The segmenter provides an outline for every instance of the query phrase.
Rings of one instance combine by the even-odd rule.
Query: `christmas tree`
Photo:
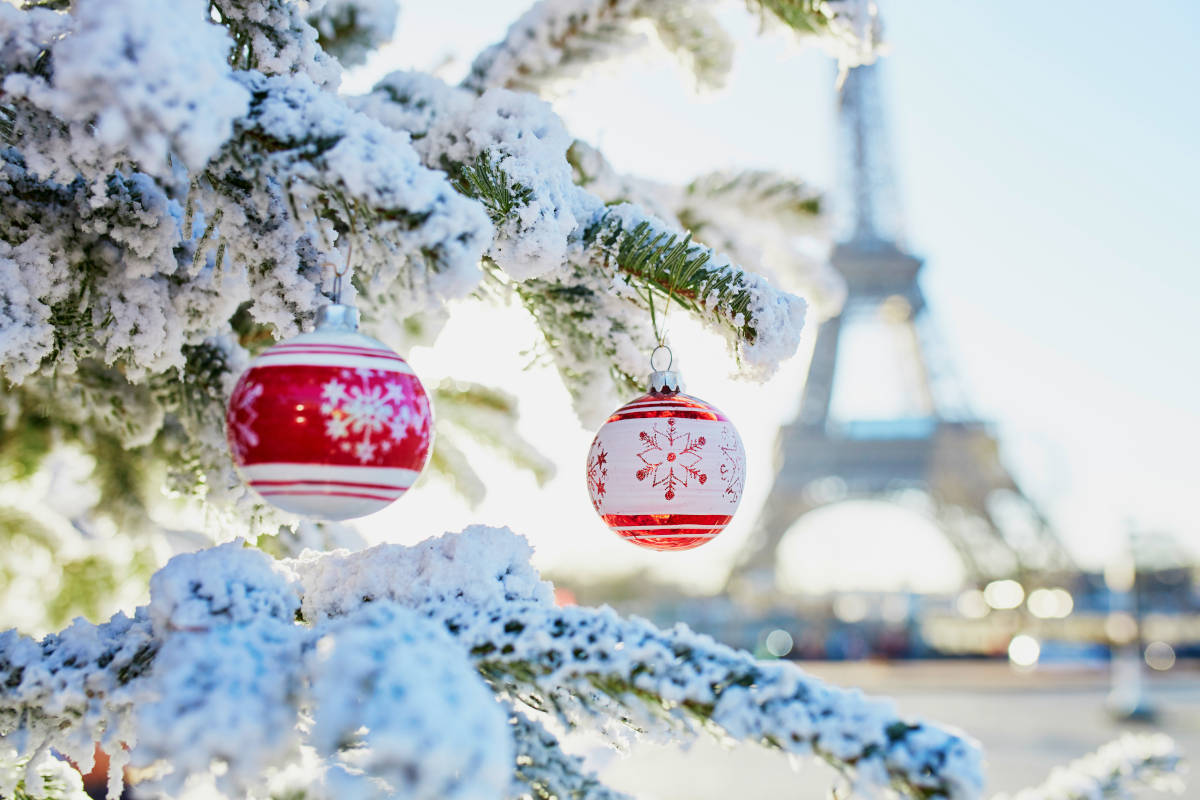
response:
[[[978,748],[960,734],[899,716],[888,702],[831,687],[786,664],[757,661],[682,628],[665,631],[605,609],[559,608],[530,564],[528,545],[511,531],[482,527],[413,546],[333,550],[348,532],[339,526],[295,519],[266,505],[238,479],[225,439],[225,409],[239,375],[263,348],[306,330],[339,288],[362,312],[365,329],[400,349],[429,340],[466,297],[512,302],[527,309],[583,420],[593,425],[641,387],[645,357],[656,345],[649,320],[668,303],[685,309],[726,338],[743,375],[764,378],[796,350],[807,304],[754,272],[748,256],[813,223],[823,210],[806,184],[766,173],[706,174],[685,187],[666,187],[619,174],[590,145],[573,139],[541,95],[651,40],[675,53],[703,86],[719,85],[730,64],[729,42],[707,3],[680,0],[542,0],[483,52],[458,86],[425,72],[393,72],[362,97],[337,93],[342,72],[388,39],[398,13],[392,0],[27,0],[0,4],[0,371],[5,379],[0,465],[7,483],[0,499],[6,554],[4,606],[26,632],[59,628],[72,617],[104,618],[110,608],[138,595],[169,531],[201,532],[212,547],[176,557],[149,579],[150,601],[99,625],[80,619],[38,641],[14,629],[0,636],[0,797],[80,797],[79,777],[56,754],[87,769],[98,742],[110,756],[110,796],[118,795],[124,765],[137,767],[140,793],[172,796],[198,785],[228,797],[403,798],[618,797],[558,746],[563,727],[593,725],[618,740],[623,736],[689,736],[704,732],[814,756],[836,766],[864,794],[893,792],[916,798],[975,798],[983,791]],[[479,484],[462,462],[453,437],[475,434],[539,474],[545,462],[513,435],[497,433],[515,412],[515,400],[479,385],[436,387],[433,404],[445,415],[432,464],[467,492]],[[751,0],[749,10],[831,52],[845,69],[876,58],[877,26],[868,3]],[[1124,780],[1158,778],[1178,761],[1169,741],[1130,739],[1063,773],[1031,797],[1087,796],[1116,789]],[[816,302],[835,294],[821,272],[799,255],[777,248]],[[13,606],[37,592],[35,563],[60,576],[39,608]]]

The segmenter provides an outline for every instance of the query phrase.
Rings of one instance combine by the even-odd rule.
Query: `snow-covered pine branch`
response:
[[[584,766],[582,758],[563,751],[557,737],[538,721],[525,713],[512,709],[510,717],[516,749],[516,764],[513,787],[508,796],[514,800],[551,800],[555,798],[570,798],[574,800],[635,800],[625,794],[614,791],[604,785]]]
[[[519,412],[518,399],[502,390],[473,383],[446,381],[433,389],[433,402],[438,414],[438,437],[432,457],[431,467],[438,468],[454,482],[460,494],[474,507],[482,501],[486,493],[484,482],[454,442],[461,437],[470,439],[494,450],[515,466],[529,471],[540,486],[544,486],[555,474],[555,465],[516,431]],[[447,437],[452,441],[447,449]],[[435,464],[440,458],[445,463]]]
[[[399,9],[396,0],[309,0],[308,23],[318,30],[319,37],[318,42],[322,50],[335,56],[343,66],[350,67],[362,64],[370,53],[390,40],[395,30]]]
[[[839,311],[845,296],[845,282],[821,254],[827,234],[821,196],[805,183],[791,176],[765,171],[715,172],[700,176],[681,188],[618,173],[596,149],[578,139],[567,152],[576,182],[609,205],[632,202],[692,235],[693,241],[729,255],[740,264],[755,263],[757,272],[804,296],[820,320]]]
[[[577,172],[567,155],[574,142],[548,105],[534,96],[492,88],[478,97],[422,74],[398,72],[385,77],[357,107],[392,127],[411,132],[425,165],[449,170],[460,190],[482,201],[498,231],[487,253],[537,319],[553,346],[553,355],[576,398],[581,417],[588,422],[609,411],[614,399],[638,382],[650,346],[646,293],[650,290],[664,298],[674,284],[676,299],[729,339],[746,374],[764,378],[796,350],[803,321],[803,301],[777,289],[713,250],[695,245],[682,245],[687,258],[679,263],[675,252],[686,233],[633,204],[610,206],[576,182]]]
[[[53,748],[87,767],[96,740],[112,755],[117,774],[125,761],[153,774],[154,786],[170,795],[192,779],[212,780],[225,795],[254,794],[303,758],[318,757],[307,798],[376,797],[389,790],[413,798],[500,798],[514,780],[575,786],[591,799],[614,796],[579,771],[579,761],[553,753],[553,739],[530,722],[511,723],[511,709],[490,699],[491,693],[554,713],[567,724],[605,720],[639,730],[689,736],[705,731],[823,758],[870,791],[893,787],[910,797],[967,800],[980,793],[979,754],[970,742],[935,726],[902,720],[889,704],[826,685],[786,663],[761,663],[681,627],[664,632],[641,620],[620,618],[609,609],[555,608],[551,587],[529,566],[529,545],[504,529],[476,528],[409,546],[383,545],[356,553],[314,553],[278,562],[237,542],[175,558],[152,579],[150,605],[97,626],[80,621],[39,643],[11,631],[0,636],[0,743],[27,760],[26,781],[34,781]]]
[[[28,770],[28,759],[19,759],[12,749],[0,750],[0,786],[9,788],[10,794],[4,795],[15,800],[92,800],[84,790],[82,775],[67,762],[56,759],[45,760],[32,771]]]
[[[611,225],[599,226],[613,197],[597,182],[583,187],[568,152],[573,141],[546,103],[503,89],[478,94],[418,73],[396,73],[363,99],[336,95],[341,66],[321,48],[382,41],[395,17],[391,0],[183,0],[165,5],[147,0],[79,0],[73,3],[0,4],[0,371],[3,376],[3,455],[15,478],[32,480],[46,453],[64,446],[95,465],[96,499],[52,520],[56,528],[113,531],[118,552],[138,552],[137,570],[103,569],[113,585],[144,569],[154,534],[127,546],[127,539],[160,530],[164,481],[171,497],[203,500],[206,531],[221,538],[233,523],[251,536],[296,523],[259,505],[231,469],[223,433],[223,408],[238,373],[255,352],[305,326],[330,289],[329,263],[353,259],[356,277],[347,290],[364,312],[366,326],[393,343],[427,340],[447,317],[446,300],[473,292],[518,299],[532,312],[585,422],[594,424],[639,387],[651,345],[646,296],[662,294],[661,262],[623,259]],[[731,262],[759,266],[757,251],[728,249],[734,259],[696,248],[695,254],[755,295],[748,302],[720,292],[691,307],[740,352],[744,374],[765,374],[794,350],[801,316],[739,318],[732,304],[797,311],[801,304]],[[686,239],[674,206],[643,190],[606,219],[623,225],[620,242],[645,223],[659,243]],[[475,489],[449,438],[436,461]],[[35,625],[93,607],[93,595],[83,592]],[[324,529],[297,535],[310,542],[340,535]],[[663,13],[680,5],[648,3]]]
[[[738,211],[745,215],[769,219],[795,229],[814,225],[821,217],[823,196],[813,187],[800,180],[765,170],[747,170],[738,172],[719,171],[705,174],[694,179],[683,189],[689,211],[701,203]],[[699,212],[692,210],[689,217]]]
[[[1123,800],[1137,796],[1137,789],[1146,788],[1167,792],[1182,793],[1184,786],[1180,775],[1185,766],[1182,756],[1173,741],[1164,734],[1126,734],[1119,739],[1106,744],[1096,751],[1067,765],[1054,768],[1047,780],[1041,785],[1021,790],[1013,795],[999,794],[992,800]]]
[[[539,0],[511,25],[504,38],[478,54],[462,86],[479,93],[495,88],[516,89],[546,94],[604,62],[626,56],[655,39],[690,69],[700,87],[720,87],[732,64],[732,42],[710,10],[716,0]],[[878,31],[872,7],[858,0],[754,0],[747,4],[759,11],[763,18],[783,25],[833,54],[846,68],[873,60],[878,42]]]
[[[880,45],[881,27],[874,3],[869,0],[746,0],[748,6],[758,11],[763,21],[782,25],[835,57],[843,70],[874,61]]]

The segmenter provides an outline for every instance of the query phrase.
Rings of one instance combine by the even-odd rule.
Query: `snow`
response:
[[[394,72],[382,79],[368,95],[353,102],[359,110],[389,126],[408,131],[424,165],[473,164],[484,158],[502,169],[512,183],[529,190],[529,198],[509,218],[501,220],[486,255],[514,281],[542,279],[569,289],[557,303],[575,306],[560,312],[571,321],[561,330],[549,330],[557,345],[549,353],[568,382],[582,422],[597,425],[624,397],[625,387],[613,383],[610,365],[629,375],[641,376],[654,343],[645,302],[616,263],[585,239],[585,233],[606,218],[619,223],[626,232],[646,221],[658,232],[683,235],[676,222],[649,213],[638,203],[605,204],[621,198],[620,189],[632,189],[653,208],[665,208],[664,194],[649,186],[620,180],[595,152],[574,142],[548,104],[526,94],[493,87],[476,96],[420,73]],[[805,301],[773,286],[766,278],[741,269],[727,256],[708,249],[711,265],[738,273],[737,288],[751,296],[747,318],[738,315],[716,298],[701,298],[704,322],[727,339],[744,377],[763,381],[796,351],[806,312]],[[574,165],[567,155],[573,147],[581,163]],[[583,187],[576,183],[580,172],[591,178]],[[746,326],[754,330],[752,341],[741,332]]]
[[[1095,752],[1062,767],[1055,768],[1045,783],[1039,786],[1022,790],[1011,796],[999,795],[993,800],[1096,800],[1131,797],[1135,788],[1145,786],[1161,791],[1183,793],[1184,785],[1179,775],[1182,756],[1171,739],[1163,734],[1126,734],[1119,739],[1105,745]]]
[[[409,610],[385,601],[366,604],[354,614],[331,623],[312,654],[313,745],[333,762],[326,777],[327,791],[334,797],[350,800],[389,797],[487,799],[500,797],[509,782],[515,756],[504,711],[444,629]],[[354,741],[365,727],[364,752],[343,749],[347,741]],[[381,780],[392,790],[383,793],[377,784]]]
[[[315,27],[323,39],[338,39],[338,46],[334,53],[345,67],[363,63],[369,54],[392,38],[399,12],[398,4],[393,0],[309,0],[308,22]]]
[[[532,198],[520,207],[516,215],[501,224],[486,255],[514,279],[522,281],[561,269],[566,259],[569,237],[583,224],[575,215],[581,203],[586,214],[595,207],[576,187],[565,155],[572,139],[547,102],[530,95],[496,88],[478,98],[421,73],[393,72],[381,80],[369,95],[357,101],[358,108],[387,125],[411,132],[414,145],[426,165],[435,168],[446,163],[469,164],[488,157],[514,182],[531,190]]]
[[[226,0],[218,5],[224,17],[222,23],[243,40],[243,45],[232,58],[246,69],[258,71],[268,75],[289,76],[305,76],[321,86],[333,90],[340,82],[342,71],[337,59],[323,51],[318,44],[318,31],[303,16],[312,5],[292,0]]]
[[[700,88],[719,87],[731,68],[732,56],[727,35],[710,11],[714,0],[538,0],[509,27],[503,39],[478,54],[463,85],[479,93],[494,88],[522,89],[548,95],[605,61],[628,56],[655,39],[692,71]],[[808,13],[820,16],[825,24],[793,30],[805,42],[822,48],[846,68],[873,61],[878,55],[880,32],[875,4],[864,0],[831,0],[813,4]],[[783,25],[770,11],[771,4],[752,4],[762,24]]]
[[[325,553],[308,552],[289,564],[305,588],[301,611],[304,619],[316,623],[346,615],[366,602],[385,600],[410,609],[431,613],[435,608],[449,612],[457,607],[482,608],[517,602],[553,605],[553,587],[542,579],[529,563],[533,551],[526,540],[501,527],[473,526],[460,533],[428,539],[411,547],[383,544],[356,552],[342,550]]]
[[[81,621],[39,643],[11,631],[0,635],[0,747],[14,748],[33,773],[44,767],[50,747],[89,763],[93,740],[119,756],[127,744],[130,764],[155,770],[151,790],[172,796],[201,778],[226,797],[256,793],[307,763],[312,798],[500,798],[520,766],[523,781],[592,785],[575,760],[552,752],[553,737],[533,720],[513,720],[511,709],[494,698],[546,708],[568,725],[588,722],[685,738],[713,728],[734,739],[770,743],[790,753],[815,753],[839,766],[865,792],[899,783],[954,800],[980,796],[979,751],[960,735],[924,723],[902,723],[891,704],[823,684],[785,662],[760,663],[681,626],[665,632],[640,619],[623,619],[610,609],[555,608],[552,589],[529,564],[529,544],[508,530],[476,526],[411,546],[383,545],[356,553],[338,551],[276,561],[237,542],[172,559],[152,580],[150,606],[98,626]]]
[[[261,551],[250,547],[238,540],[205,550],[176,556],[152,577],[150,584],[150,611],[155,633],[161,637],[172,631],[201,631],[217,626],[244,624],[264,617],[291,624],[300,605],[295,579],[285,567]]]
[[[24,73],[11,73],[3,80],[4,91],[16,99],[25,99],[73,127],[71,140],[89,140],[86,145],[110,156],[114,164],[119,153],[135,161],[147,172],[164,177],[171,173],[170,156],[178,158],[191,169],[201,168],[231,136],[233,120],[246,110],[247,92],[233,80],[226,56],[233,44],[225,29],[207,22],[208,3],[203,0],[178,0],[165,4],[152,0],[78,0],[72,9],[70,35],[48,24],[44,14],[32,16],[21,46],[22,55],[29,55],[33,37],[60,34],[41,41],[51,42],[52,80]],[[48,158],[40,177],[71,177],[70,163],[89,159]],[[20,25],[21,16],[6,9],[0,23]]]
[[[622,28],[627,28],[642,4],[641,0],[539,0],[510,26],[503,40],[486,49],[475,59],[465,85],[479,92],[492,88],[540,88],[548,79],[563,80],[576,76],[582,68],[620,51],[626,51],[644,41],[643,37]],[[579,58],[579,49],[587,53],[587,58]],[[572,44],[576,52],[568,51]]]

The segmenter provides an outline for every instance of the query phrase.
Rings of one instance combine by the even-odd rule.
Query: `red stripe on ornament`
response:
[[[687,419],[702,419],[712,421],[728,421],[727,417],[718,410],[699,398],[680,393],[668,394],[652,394],[639,397],[619,409],[609,418],[609,422],[628,419],[672,417]]]
[[[718,422],[728,419],[712,412],[704,412],[680,409],[664,409],[656,411],[651,410],[641,411],[619,412],[610,417],[606,422],[612,422],[631,419],[660,418],[694,419]]]
[[[362,350],[357,352],[350,350],[331,350],[320,345],[319,347],[289,348],[285,350],[270,349],[262,356],[283,355],[349,355],[362,357],[362,359],[384,359],[390,361],[399,361],[403,363],[408,363],[399,356],[386,353],[382,350]]]
[[[258,491],[264,497],[278,495],[321,497],[330,496],[360,498],[378,500],[386,502],[391,502],[399,497],[399,493],[396,497],[383,496],[366,493],[359,493],[339,491],[310,491],[288,490],[272,490],[268,491]]]
[[[364,483],[324,479],[315,479],[307,480],[297,479],[295,480],[250,480],[251,485],[256,487],[263,486],[323,485],[368,489],[395,490],[403,492],[410,487],[406,485],[399,485]]]
[[[715,538],[732,519],[732,515],[712,514],[608,514],[602,516],[603,521],[619,535],[635,544],[655,550],[686,550],[695,548]],[[659,526],[681,526],[666,529]]]
[[[349,345],[325,342],[284,342],[276,345],[271,349],[285,349],[308,348],[314,347],[343,350],[351,352],[378,353],[384,354],[395,357],[400,357],[392,351],[384,348],[365,347],[360,345]]]
[[[669,538],[648,536],[630,535],[623,532],[619,534],[633,543],[646,548],[661,551],[679,551],[693,549],[711,540],[713,536],[683,537],[673,537]]]
[[[711,514],[609,514],[603,515],[604,522],[611,527],[616,526],[627,527],[653,525],[693,525],[697,527],[713,527],[727,525],[732,519],[732,515]]]

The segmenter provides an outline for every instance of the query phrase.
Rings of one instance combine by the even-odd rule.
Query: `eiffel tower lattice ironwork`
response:
[[[796,520],[816,508],[846,499],[889,499],[917,489],[926,496],[935,521],[962,560],[970,581],[1071,569],[1071,560],[1039,510],[1022,492],[1000,459],[998,442],[987,425],[974,417],[954,395],[955,383],[940,365],[918,276],[923,263],[899,245],[899,216],[886,146],[876,64],[851,69],[838,95],[839,139],[843,149],[839,190],[847,207],[848,232],[834,249],[830,260],[847,282],[847,297],[841,312],[820,325],[797,419],[780,430],[777,458],[778,472],[763,511],[730,582],[773,587],[777,546]],[[905,397],[881,414],[879,406],[856,416],[864,400],[885,406],[895,399],[876,383],[871,370],[887,370]],[[865,370],[845,377],[847,357],[865,352]],[[859,385],[850,393],[839,389],[839,379],[854,378]],[[852,414],[831,413],[849,395]]]

